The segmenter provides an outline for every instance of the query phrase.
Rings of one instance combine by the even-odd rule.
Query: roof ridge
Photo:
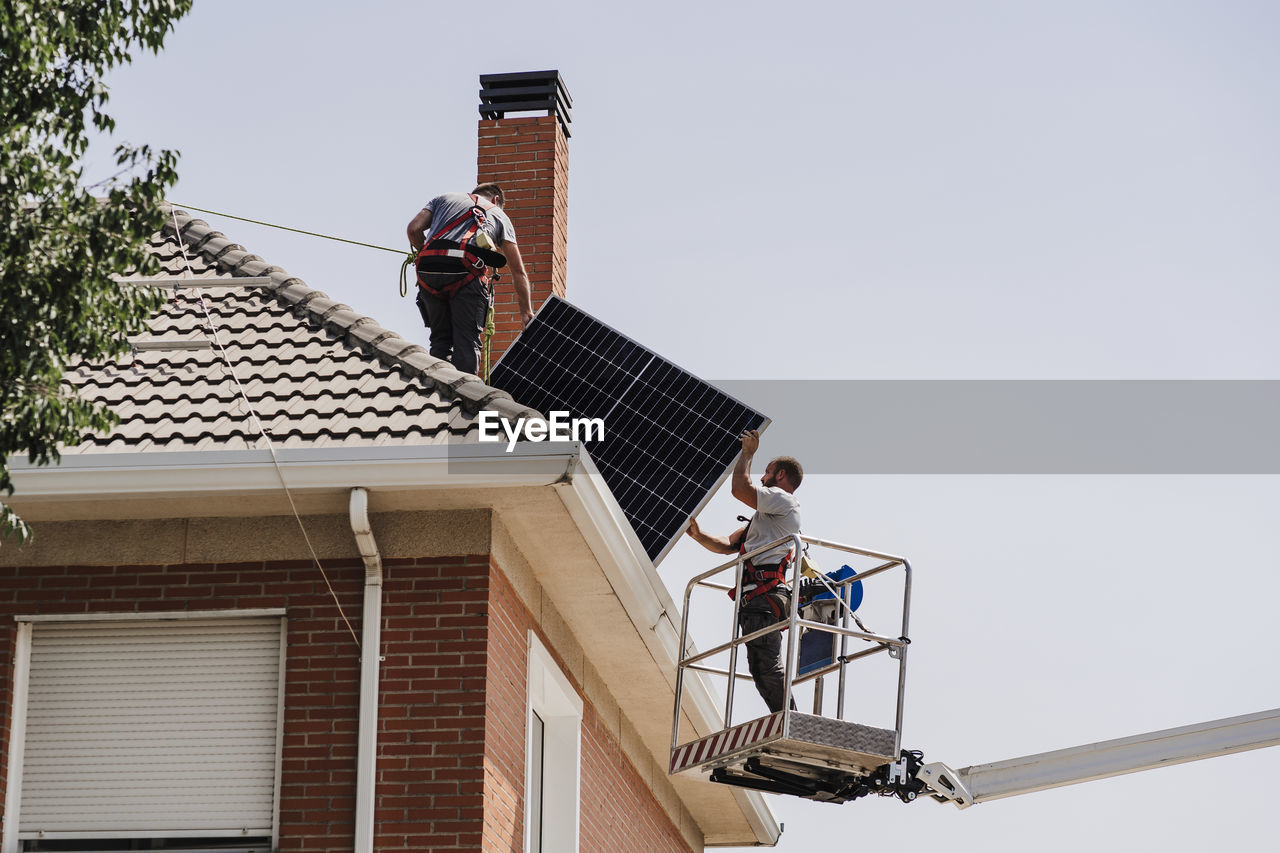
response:
[[[310,287],[301,279],[249,252],[210,226],[206,221],[192,217],[187,211],[161,203],[167,221],[161,232],[170,234],[233,277],[270,277],[271,284],[265,286],[278,300],[296,311],[300,309],[352,345],[388,364],[429,382],[443,396],[456,401],[471,414],[487,408],[510,418],[543,418],[542,414],[513,400],[508,393],[488,385],[473,375],[460,372],[448,362],[430,355],[426,349],[379,325],[377,321],[329,298],[327,294]]]

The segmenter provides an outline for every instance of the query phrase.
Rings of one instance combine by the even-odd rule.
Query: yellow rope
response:
[[[491,346],[492,338],[495,333],[495,311],[492,302],[489,308],[485,327],[483,333],[483,368],[484,366],[483,379],[488,384],[490,376],[490,370]]]
[[[407,296],[408,282],[407,274],[410,268],[415,266],[415,262],[417,255],[416,251],[411,250],[402,263],[400,274],[400,296],[403,298]]]

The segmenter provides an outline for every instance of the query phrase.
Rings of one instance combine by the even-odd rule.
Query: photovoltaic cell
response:
[[[659,562],[724,478],[740,452],[739,434],[745,429],[762,429],[769,423],[766,417],[554,295],[491,371],[490,384],[509,393],[518,402],[546,414],[562,410],[574,418],[601,418],[605,425],[605,438],[585,445],[652,561]]]

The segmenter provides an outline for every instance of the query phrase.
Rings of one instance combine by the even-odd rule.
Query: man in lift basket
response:
[[[804,474],[800,464],[794,457],[778,457],[768,463],[759,488],[752,485],[750,474],[751,460],[759,445],[759,431],[749,430],[740,435],[742,448],[731,477],[731,494],[755,511],[745,525],[726,537],[712,536],[701,531],[696,519],[691,519],[687,533],[704,547],[719,554],[745,553],[786,536],[798,535],[801,526],[799,504],[793,493],[799,486]],[[772,625],[788,613],[791,593],[786,584],[786,575],[793,557],[791,543],[784,543],[745,562],[742,578],[742,600],[739,606],[739,629],[744,636]],[[785,672],[781,656],[782,634],[776,631],[746,643],[748,666],[758,691],[772,713],[782,710],[785,696]]]

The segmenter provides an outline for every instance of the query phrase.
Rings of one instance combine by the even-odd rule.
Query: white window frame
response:
[[[280,619],[280,677],[277,707],[276,749],[271,844],[273,850],[278,848],[280,789],[283,752],[287,624],[286,611],[283,607],[239,610],[89,613],[85,614],[39,614],[15,616],[16,630],[13,661],[12,706],[9,735],[9,753],[5,770],[7,783],[4,801],[3,827],[0,831],[0,853],[20,853],[23,845],[19,837],[20,821],[19,817],[25,756],[33,624],[43,622],[86,622],[183,620],[196,619],[274,617]]]
[[[552,656],[533,631],[528,632],[528,696],[526,718],[526,734],[524,844],[525,853],[535,851],[532,834],[536,825],[530,804],[537,801],[539,792],[534,787],[540,785],[541,804],[542,850],[575,853],[579,850],[581,725],[583,714],[583,702]],[[533,722],[534,712],[543,720],[542,768],[534,767]]]

